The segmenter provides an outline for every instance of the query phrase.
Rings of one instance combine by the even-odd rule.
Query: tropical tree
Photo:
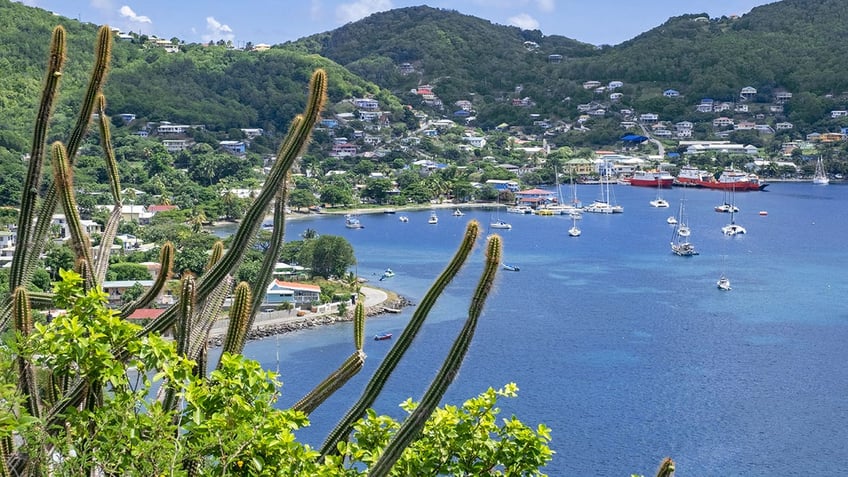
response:
[[[322,235],[317,238],[305,241],[298,255],[298,263],[309,268],[313,275],[326,278],[335,277],[342,277],[346,275],[348,268],[356,264],[353,248],[344,237],[329,235]]]

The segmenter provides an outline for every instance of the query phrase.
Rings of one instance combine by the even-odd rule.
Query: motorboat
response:
[[[428,219],[428,224],[438,224],[438,217],[435,212],[432,212],[429,218]]]
[[[503,263],[505,264],[502,264],[503,269],[509,271],[520,271],[520,269],[518,266],[514,266],[510,265]]]
[[[678,222],[676,217],[674,216],[669,216],[666,220],[667,223],[671,225],[676,225]]]
[[[720,290],[725,291],[729,291],[731,290],[731,286],[730,281],[726,276],[722,275],[717,282],[717,288]]]
[[[392,333],[382,333],[374,336],[374,340],[380,341],[383,340],[388,340],[392,338]]]
[[[726,235],[734,236],[732,235],[744,234],[747,232],[745,228],[740,225],[732,223],[725,226],[720,230]]]
[[[455,209],[452,215],[456,217],[464,216],[464,213],[459,209]]]
[[[531,207],[527,206],[509,206],[511,207],[506,207],[506,212],[510,213],[525,214],[532,214],[533,210]]]
[[[382,212],[385,214],[394,214],[396,213],[395,209],[389,208],[390,209],[386,209]]]
[[[666,200],[661,198],[656,198],[658,199],[652,200],[649,202],[651,206],[659,208],[665,208],[669,207],[669,204]]]
[[[725,202],[723,204],[713,207],[716,212],[724,213],[739,212],[739,208],[734,205]]]
[[[512,228],[511,224],[508,223],[502,220],[496,220],[490,223],[490,227],[494,229],[510,229]]]
[[[356,216],[355,216],[349,214],[345,216],[345,227],[352,229],[360,229],[364,227]]]
[[[391,268],[386,268],[386,269],[381,276],[379,280],[380,281],[393,277],[395,274]]]
[[[405,223],[409,221],[409,218],[406,216],[402,215],[399,217],[399,221]]]

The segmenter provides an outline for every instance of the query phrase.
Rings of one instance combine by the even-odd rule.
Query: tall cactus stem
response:
[[[172,242],[168,241],[163,244],[159,256],[160,270],[152,286],[136,301],[122,308],[120,313],[123,318],[127,318],[135,309],[146,307],[158,297],[164,287],[171,278],[173,271],[175,248]]]
[[[331,374],[305,396],[292,406],[292,409],[303,412],[307,415],[311,413],[328,398],[344,385],[363,368],[366,356],[361,350],[357,350],[345,360],[336,371]]]
[[[322,446],[321,451],[322,457],[336,452],[338,443],[345,439],[350,432],[355,421],[362,417],[380,393],[389,377],[394,370],[405,353],[409,348],[439,296],[458,273],[472,251],[480,232],[480,223],[473,219],[467,224],[465,234],[456,253],[446,268],[427,292],[395,344],[380,364],[358,400],[349,410],[328,436]]]
[[[473,296],[465,324],[454,342],[445,361],[419,404],[404,421],[378,460],[369,471],[369,477],[386,477],[405,449],[417,438],[424,426],[428,416],[432,414],[457,374],[470,346],[485,301],[491,289],[501,262],[502,248],[500,236],[494,235],[489,237],[486,249],[484,269]]]
[[[355,307],[354,314],[354,341],[356,350],[362,350],[364,346],[364,332],[366,315],[363,300],[358,300]]]
[[[33,225],[40,186],[47,133],[66,57],[66,35],[63,27],[57,26],[53,31],[49,56],[42,94],[35,123],[28,170],[23,189],[18,225],[18,243],[11,266],[10,275],[10,289],[14,289],[24,284],[27,279],[26,275],[27,265],[36,260],[37,256],[28,253],[32,239]]]
[[[69,231],[71,246],[76,258],[84,260],[90,273],[94,274],[94,269],[90,243],[87,235],[83,229],[76,202],[73,184],[73,174],[65,148],[60,142],[55,142],[51,148],[52,162],[55,182],[62,205]],[[89,275],[92,280],[89,284],[93,286],[93,277]]]
[[[26,357],[19,354],[16,358],[19,377],[19,387],[26,397],[25,406],[30,415],[37,418],[41,416],[41,405],[36,377],[32,364]],[[28,292],[24,287],[17,287],[13,294],[13,319],[16,332],[20,339],[25,341],[33,330],[33,317]]]
[[[673,461],[670,457],[667,457],[662,460],[657,472],[657,477],[672,477],[675,471],[675,465]]]
[[[213,245],[210,256],[204,269],[207,271],[224,256],[224,245],[222,241],[218,240]]]
[[[229,313],[229,324],[228,331],[223,344],[222,353],[237,354],[241,354],[247,337],[251,311],[251,294],[249,285],[245,282],[240,282],[235,289],[233,301]],[[216,369],[220,369],[222,362],[220,358]]]

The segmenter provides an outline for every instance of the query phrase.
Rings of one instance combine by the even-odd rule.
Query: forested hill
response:
[[[451,97],[471,91],[483,94],[493,91],[512,90],[517,83],[536,81],[541,66],[545,63],[548,53],[557,53],[570,57],[596,56],[598,52],[594,46],[559,36],[545,36],[538,30],[529,31],[510,26],[497,25],[485,20],[450,10],[419,6],[381,12],[331,31],[307,37],[286,45],[293,48],[301,49],[327,57],[345,66],[353,72],[384,87],[399,91],[407,90],[422,82],[437,85],[441,96]],[[397,67],[403,63],[408,63],[415,68],[415,74],[402,74]],[[538,47],[530,46],[524,42],[534,42]]]
[[[710,19],[705,15],[688,15],[673,18],[660,26],[606,51],[603,55],[587,61],[575,61],[569,72],[569,77],[599,76],[619,79],[629,82],[657,82],[679,90],[683,94],[720,99],[736,97],[740,85],[752,85],[765,95],[778,88],[796,92],[810,92],[817,95],[838,94],[848,90],[848,41],[848,12],[844,0],[784,0],[755,8],[743,17]]]
[[[741,87],[751,85],[766,95],[777,89],[823,95],[848,90],[848,68],[844,59],[848,49],[848,9],[844,9],[844,0],[784,0],[756,8],[741,17],[709,18],[705,13],[677,17],[620,45],[595,47],[559,36],[499,25],[452,11],[421,7],[403,8],[375,14],[332,31],[308,37],[285,46],[324,55],[362,76],[401,95],[417,83],[431,84],[446,104],[473,94],[484,127],[503,119],[497,115],[498,103],[506,97],[531,97],[544,112],[562,117],[573,115],[574,103],[593,100],[580,86],[587,80],[609,81],[620,80],[633,87],[628,95],[634,105],[660,94],[664,88],[676,88],[693,102],[703,97],[732,100]],[[406,61],[416,69],[414,74],[401,74],[397,67]],[[547,61],[550,55],[563,55],[562,64],[552,64]],[[604,28],[603,16],[598,16],[598,28]],[[538,47],[528,48],[524,41],[533,41]],[[564,99],[571,99],[571,105],[562,104]]]
[[[262,52],[233,50],[223,46],[204,46],[196,44],[179,44],[180,52],[172,53],[151,45],[149,39],[141,38],[134,42],[115,41],[110,75],[105,89],[110,114],[134,113],[139,119],[205,125],[211,130],[226,131],[233,128],[263,128],[268,132],[285,131],[290,120],[303,109],[309,76],[316,67],[323,67],[329,71],[331,101],[373,94],[388,109],[400,109],[400,103],[390,94],[352,74],[326,58],[277,48]],[[97,25],[77,21],[7,0],[0,0],[0,147],[0,153],[29,151],[30,132],[41,87],[52,28],[61,23],[68,32],[68,60],[61,86],[61,100],[55,115],[54,131],[61,132],[75,117],[75,104],[86,81],[93,61],[93,47]]]

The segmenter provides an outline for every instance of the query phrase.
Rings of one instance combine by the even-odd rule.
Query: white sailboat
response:
[[[661,195],[662,189],[661,174],[657,173],[657,197],[649,202],[652,207],[663,208],[669,208],[669,202],[662,198],[662,193]]]
[[[577,216],[576,212],[571,214],[572,222],[572,226],[568,231],[568,235],[571,237],[576,237],[580,236],[582,232],[581,231],[577,226]]]
[[[679,256],[693,256],[699,254],[690,240],[691,231],[687,223],[685,213],[685,198],[681,200],[678,214],[679,218],[676,220],[671,241],[671,249],[673,253]]]
[[[817,161],[816,166],[815,173],[813,179],[813,184],[821,185],[825,185],[829,184],[829,179],[824,169],[822,156],[820,156]]]
[[[747,232],[745,228],[740,225],[735,223],[735,214],[738,210],[735,206],[735,190],[732,190],[731,193],[730,216],[730,224],[729,224],[721,228],[723,234],[733,236],[740,234],[744,234]]]
[[[720,290],[725,291],[729,291],[731,290],[731,286],[730,281],[723,273],[718,280],[717,283],[717,288]]]
[[[438,224],[438,217],[435,211],[432,211],[428,219],[428,224]]]
[[[360,229],[365,227],[362,225],[357,215],[347,214],[345,217],[345,227],[352,229]]]
[[[507,230],[512,228],[511,224],[508,223],[500,218],[499,211],[500,213],[499,199],[498,204],[496,208],[496,217],[490,223],[490,228],[495,229],[505,229]]]
[[[594,213],[602,213],[606,214],[619,213],[623,213],[623,207],[618,205],[613,205],[610,200],[610,196],[611,192],[610,188],[612,181],[607,169],[606,177],[601,179],[600,183],[601,191],[601,196],[600,198],[584,208],[584,211]]]

